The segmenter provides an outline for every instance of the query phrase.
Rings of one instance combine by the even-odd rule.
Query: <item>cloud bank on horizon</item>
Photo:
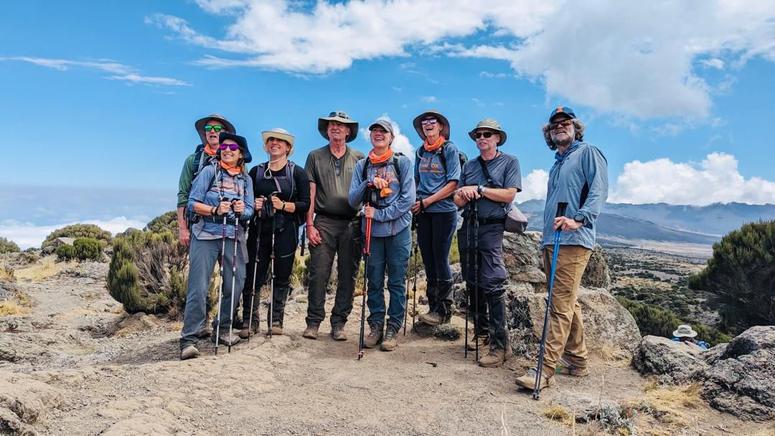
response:
[[[754,58],[775,61],[775,24],[775,3],[712,0],[679,2],[659,1],[622,4],[613,0],[581,2],[532,0],[393,0],[334,2],[318,1],[310,8],[307,3],[287,0],[194,0],[205,13],[222,16],[231,21],[223,36],[210,36],[191,26],[184,18],[159,13],[146,18],[146,23],[165,28],[184,41],[218,52],[196,60],[196,64],[215,68],[254,67],[304,75],[329,73],[348,69],[357,61],[389,57],[407,57],[416,52],[455,57],[487,58],[508,62],[517,76],[542,83],[548,96],[557,96],[601,112],[637,118],[679,117],[699,120],[711,115],[712,95],[727,86],[732,74]],[[712,83],[696,74],[700,69],[713,69],[723,73],[718,83]],[[463,43],[462,38],[487,40],[486,44]]]

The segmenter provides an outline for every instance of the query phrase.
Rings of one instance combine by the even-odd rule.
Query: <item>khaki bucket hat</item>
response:
[[[262,139],[265,146],[270,138],[276,138],[285,141],[289,144],[289,154],[293,152],[295,138],[287,130],[280,128],[275,128],[262,132]]]
[[[352,141],[357,137],[358,129],[358,122],[351,119],[347,113],[342,111],[332,111],[328,117],[321,117],[318,121],[318,129],[320,133],[326,140],[330,140],[327,131],[328,123],[331,121],[335,121],[347,125],[350,129],[350,134],[347,136],[346,141],[348,143]]]
[[[450,139],[450,124],[448,120],[444,115],[439,112],[435,110],[429,110],[417,116],[413,121],[413,125],[416,131],[421,138],[425,141],[425,135],[421,125],[421,120],[427,117],[433,117],[440,121],[443,125],[440,134],[442,136],[448,140]]]
[[[692,338],[696,337],[698,333],[689,325],[679,325],[676,330],[673,331],[673,336],[678,337],[687,337]]]
[[[496,120],[488,118],[479,122],[475,128],[468,132],[469,137],[476,142],[476,139],[474,135],[477,130],[484,129],[492,130],[498,132],[500,135],[500,140],[496,146],[500,146],[507,141],[507,134]]]
[[[230,122],[223,116],[217,113],[213,113],[205,117],[201,118],[195,122],[195,129],[199,135],[203,145],[206,143],[204,132],[204,126],[211,120],[220,122],[225,128],[228,133],[236,134],[236,130],[233,124]]]

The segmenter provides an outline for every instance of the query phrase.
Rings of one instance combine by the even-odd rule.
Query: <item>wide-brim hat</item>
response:
[[[346,141],[348,143],[352,141],[357,137],[358,131],[358,122],[351,119],[347,113],[342,111],[335,111],[330,113],[328,117],[321,117],[318,121],[318,129],[320,133],[326,140],[330,140],[327,132],[328,122],[335,121],[347,125],[350,129],[350,134],[347,136]]]
[[[433,117],[440,121],[443,125],[440,134],[442,136],[448,140],[450,139],[450,124],[448,119],[444,115],[439,112],[435,110],[429,110],[417,116],[413,121],[413,125],[416,131],[421,138],[425,140],[426,136],[422,128],[421,122],[423,118],[429,117]]]
[[[212,120],[220,122],[224,126],[226,131],[233,134],[236,134],[236,130],[233,124],[227,120],[224,116],[214,113],[208,116],[201,118],[195,122],[195,129],[199,135],[203,145],[206,143],[206,140],[204,132],[204,127],[208,122]]]
[[[224,131],[222,131],[219,136],[219,143],[222,144],[226,140],[231,140],[237,143],[242,153],[243,161],[245,163],[250,163],[252,160],[252,156],[249,150],[247,140],[245,137],[234,134]],[[220,153],[220,148],[217,152]]]
[[[294,145],[295,137],[286,130],[281,128],[274,128],[269,130],[262,132],[263,143],[266,144],[270,138],[275,138],[286,141],[289,145],[292,151]]]
[[[673,332],[673,336],[678,337],[687,337],[692,338],[696,337],[698,333],[692,329],[691,325],[679,325],[675,331]]]
[[[500,146],[506,142],[507,138],[507,134],[496,120],[488,118],[481,121],[477,124],[475,128],[468,132],[469,137],[476,142],[475,132],[480,129],[486,129],[495,131],[500,134],[500,140],[496,146]]]

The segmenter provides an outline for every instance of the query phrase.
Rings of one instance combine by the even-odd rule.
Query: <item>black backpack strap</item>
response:
[[[481,167],[482,171],[487,183],[485,186],[491,187],[495,185],[492,178],[488,170],[487,166],[485,162],[480,155],[477,159]]]
[[[446,141],[437,151],[432,152],[440,156],[439,157],[443,170],[446,175],[447,172],[447,166],[446,157],[444,152],[444,148],[446,144]],[[418,150],[418,155],[420,158],[424,157],[425,152],[424,145],[421,145]]]
[[[204,144],[199,144],[195,149],[194,154],[194,158],[192,168],[193,166],[193,174],[192,181],[198,174],[201,170],[203,166],[201,163],[204,148]]]
[[[401,152],[395,152],[392,161],[392,165],[394,166],[397,179],[400,187],[401,184],[401,176],[399,162],[398,157],[403,155]],[[362,181],[367,180],[368,172],[369,159],[370,158],[366,157],[362,171]]]

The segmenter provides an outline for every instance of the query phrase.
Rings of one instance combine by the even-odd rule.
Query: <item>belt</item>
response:
[[[354,220],[359,216],[355,215],[342,215],[329,213],[322,211],[317,211],[316,214],[327,218],[337,220],[350,221]]]
[[[481,218],[477,220],[480,225],[495,224],[504,224],[506,220],[505,218]]]

